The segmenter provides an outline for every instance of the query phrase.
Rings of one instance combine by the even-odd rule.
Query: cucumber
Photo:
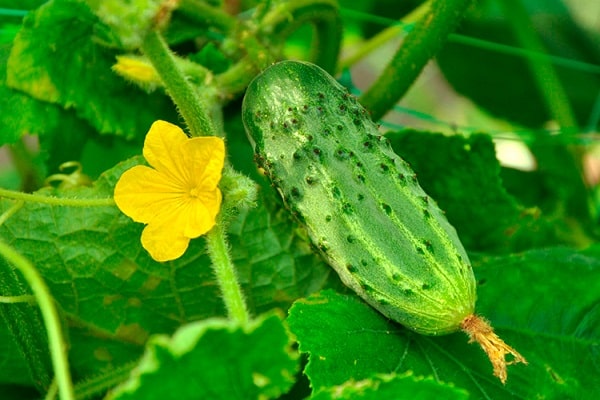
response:
[[[434,200],[424,192],[410,166],[395,153],[363,107],[337,81],[316,65],[294,61],[283,61],[266,69],[250,83],[243,101],[242,114],[246,131],[254,147],[257,164],[264,169],[289,209],[306,228],[312,242],[346,285],[382,314],[416,332],[427,335],[442,335],[464,329],[465,321],[473,320],[476,297],[476,283],[469,259],[456,233]]]

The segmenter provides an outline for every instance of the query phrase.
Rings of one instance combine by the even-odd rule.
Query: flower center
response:
[[[197,188],[192,188],[189,192],[189,196],[193,198],[197,198],[200,197],[200,190]]]
[[[196,199],[200,197],[200,190],[197,188],[191,188],[189,194],[192,198]]]

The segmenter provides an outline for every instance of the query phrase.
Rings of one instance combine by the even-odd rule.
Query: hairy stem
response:
[[[223,222],[219,220],[213,229],[206,234],[207,249],[211,259],[213,269],[223,297],[229,318],[243,325],[247,324],[250,318],[244,298],[230,254]]]
[[[408,90],[429,60],[436,54],[445,42],[449,34],[455,30],[470,3],[470,0],[432,0],[430,9],[407,36],[403,43],[372,87],[362,95],[360,101],[370,111],[374,120],[378,120],[385,115]]]
[[[0,241],[0,255],[18,270],[19,270],[29,285],[36,299],[42,315],[46,328],[53,367],[61,399],[64,400],[74,400],[73,384],[72,384],[68,361],[67,350],[67,344],[64,338],[59,316],[54,304],[54,301],[46,284],[36,269],[30,262],[11,247]]]
[[[213,123],[210,117],[209,109],[194,87],[188,80],[177,63],[173,54],[164,40],[159,31],[153,30],[147,34],[142,46],[142,50],[152,64],[162,80],[169,95],[175,104],[186,123],[192,136],[216,136],[216,131]]]
[[[64,198],[48,196],[36,194],[32,194],[9,190],[0,188],[0,198],[6,198],[23,201],[24,202],[33,202],[59,206],[82,207],[94,207],[111,206],[115,205],[113,198],[93,198],[89,199],[83,198]]]

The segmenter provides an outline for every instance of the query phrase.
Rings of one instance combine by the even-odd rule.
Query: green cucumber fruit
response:
[[[409,165],[392,151],[387,139],[381,135],[365,109],[337,81],[316,65],[294,61],[283,61],[268,68],[253,80],[247,89],[242,108],[244,125],[255,150],[257,162],[265,171],[291,211],[306,228],[311,240],[347,286],[384,315],[421,334],[432,335],[448,334],[464,328],[465,321],[473,318],[476,296],[476,283],[469,259],[455,231],[435,202],[423,191]]]

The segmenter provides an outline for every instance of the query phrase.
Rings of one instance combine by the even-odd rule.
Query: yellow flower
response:
[[[114,198],[119,209],[135,221],[147,224],[141,236],[142,245],[156,261],[168,261],[180,257],[188,247],[190,239],[198,237],[209,231],[215,224],[222,200],[222,194],[218,187],[224,163],[225,152],[223,139],[216,137],[200,137],[189,139],[179,127],[164,121],[158,120],[152,125],[146,137],[143,150],[144,157],[153,168],[145,166],[136,166],[123,173],[115,187]]]

